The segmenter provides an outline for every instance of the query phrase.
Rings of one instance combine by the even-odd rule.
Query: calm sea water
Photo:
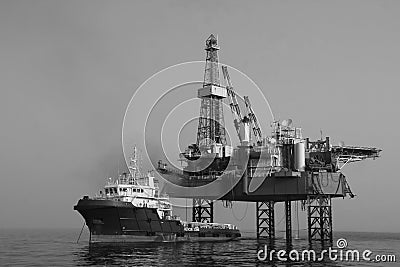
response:
[[[351,262],[342,262],[326,260],[322,262],[294,262],[290,263],[277,261],[273,263],[258,261],[257,256],[257,251],[265,246],[261,244],[248,233],[244,233],[245,237],[240,240],[221,243],[195,243],[115,245],[89,246],[87,231],[83,234],[80,241],[76,243],[79,233],[79,229],[47,230],[24,230],[0,230],[0,266],[7,266],[258,266],[386,266],[400,266],[400,234],[335,232],[335,239],[344,238],[348,241],[348,249],[357,249],[361,251],[367,249],[371,250],[375,254],[396,254],[397,263]],[[293,242],[293,247],[300,251],[308,248],[306,239],[302,238]],[[285,249],[285,240],[278,239],[276,243],[276,249]]]

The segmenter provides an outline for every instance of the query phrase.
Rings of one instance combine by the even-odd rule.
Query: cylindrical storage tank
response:
[[[247,171],[245,171],[243,175],[243,184],[242,184],[243,186],[242,191],[243,189],[243,193],[247,195],[248,193],[248,178]]]
[[[245,121],[241,124],[240,125],[239,131],[241,138],[242,136],[242,144],[243,142],[246,146],[250,141],[251,137],[251,133],[250,124],[248,121]]]
[[[283,146],[279,145],[281,146],[277,146],[278,156],[277,160],[277,164],[276,166],[282,167],[284,166],[283,162],[284,162],[283,158],[284,158]]]
[[[295,162],[294,166],[296,170],[300,171],[304,171],[305,169],[305,143],[303,142],[299,142],[294,145],[294,156]]]

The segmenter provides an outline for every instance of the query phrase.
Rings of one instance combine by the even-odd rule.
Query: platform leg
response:
[[[315,242],[320,242],[323,246],[332,244],[333,240],[332,221],[332,214],[331,199],[329,196],[319,195],[317,196],[309,196],[307,201],[308,203],[308,236],[310,245]]]
[[[211,200],[196,198],[193,199],[192,222],[206,222],[213,223],[213,201]]]
[[[290,200],[286,200],[285,203],[285,208],[286,234],[286,243],[287,247],[291,247],[292,243],[292,228],[291,209],[291,202]]]
[[[271,241],[275,239],[275,224],[274,201],[266,201],[264,202],[257,202],[256,205],[256,215],[257,239],[263,238],[267,238]]]

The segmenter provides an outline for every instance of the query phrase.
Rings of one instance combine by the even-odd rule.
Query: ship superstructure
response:
[[[128,168],[130,173],[124,173],[114,180],[111,177],[104,188],[104,194],[102,191],[99,197],[98,195],[93,199],[107,199],[116,201],[120,201],[132,203],[134,207],[144,207],[156,209],[160,218],[168,219],[172,219],[172,208],[167,194],[160,194],[158,182],[154,177],[150,171],[145,174],[141,173],[138,162],[139,160],[137,148],[134,146],[132,157],[130,157],[130,162]],[[173,218],[177,218],[175,215]]]

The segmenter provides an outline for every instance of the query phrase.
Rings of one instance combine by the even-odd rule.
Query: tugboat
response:
[[[231,224],[188,222],[182,221],[178,216],[172,215],[172,206],[167,194],[161,194],[158,183],[151,172],[143,175],[140,170],[138,162],[137,148],[135,146],[128,168],[130,173],[124,173],[114,180],[111,177],[99,195],[93,197],[83,196],[74,207],[83,217],[90,233],[89,243],[145,242],[214,241],[226,241],[235,239],[241,236],[240,232],[236,226]]]

